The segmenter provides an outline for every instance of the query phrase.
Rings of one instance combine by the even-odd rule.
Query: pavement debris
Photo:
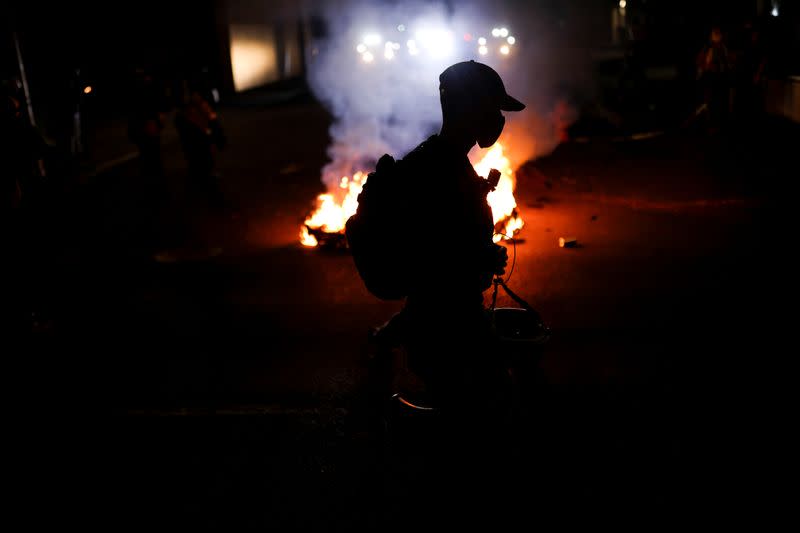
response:
[[[559,241],[559,247],[564,248],[571,248],[577,246],[577,237],[560,237],[558,243]]]

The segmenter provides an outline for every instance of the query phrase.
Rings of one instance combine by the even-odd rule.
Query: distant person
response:
[[[714,26],[711,30],[708,43],[703,47],[696,58],[697,70],[697,78],[701,87],[703,102],[708,119],[708,127],[709,133],[716,133],[723,127],[729,117],[731,94],[732,57],[724,40],[722,29],[718,26]]]
[[[188,93],[185,100],[176,113],[175,122],[188,168],[188,187],[192,194],[208,207],[218,210],[224,209],[224,201],[216,168],[216,154],[226,146],[226,138],[216,108],[216,91],[210,84],[207,72],[203,71],[188,81]]]

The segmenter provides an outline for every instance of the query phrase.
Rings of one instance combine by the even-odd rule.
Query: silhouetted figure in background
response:
[[[188,167],[188,187],[193,196],[197,197],[207,206],[220,210],[225,206],[216,168],[216,153],[225,147],[226,139],[216,109],[216,91],[211,85],[205,70],[188,80],[188,93],[183,104],[176,113],[175,122]]]
[[[704,46],[697,57],[697,78],[701,87],[703,102],[708,119],[708,131],[713,134],[720,130],[725,124],[729,116],[731,93],[731,85],[732,67],[729,49],[724,41],[721,27],[714,26],[711,30],[708,44]]]

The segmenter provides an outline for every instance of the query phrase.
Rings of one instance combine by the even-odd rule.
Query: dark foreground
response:
[[[364,417],[368,328],[385,320],[398,306],[374,300],[363,289],[347,254],[303,249],[296,244],[297,229],[320,188],[318,172],[325,159],[327,116],[314,104],[301,102],[280,107],[228,109],[225,115],[231,147],[221,158],[222,185],[241,215],[215,218],[181,202],[182,161],[175,145],[167,146],[168,206],[155,215],[142,207],[147,197],[131,163],[96,176],[71,198],[36,287],[46,323],[15,330],[5,358],[13,426],[6,432],[13,507],[24,510],[27,523],[106,529],[329,529],[417,527],[431,516],[463,527],[483,517],[499,530],[512,521],[518,526],[631,523],[647,530],[660,526],[713,525],[750,516],[766,521],[780,504],[766,479],[779,465],[771,447],[777,413],[764,386],[777,376],[782,321],[777,306],[789,280],[784,254],[791,153],[798,145],[796,128],[771,123],[711,139],[689,132],[668,132],[651,140],[570,142],[520,170],[517,199],[526,220],[511,286],[530,301],[553,327],[554,334],[540,362],[545,381],[510,438],[481,440],[476,426],[441,450],[435,444],[453,435],[423,436],[400,449],[388,449]],[[577,235],[581,247],[561,250],[557,238]],[[446,269],[446,243],[437,270]]]

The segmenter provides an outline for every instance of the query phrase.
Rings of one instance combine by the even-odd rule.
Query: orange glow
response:
[[[304,225],[301,229],[300,242],[305,246],[313,247],[318,244],[316,238],[308,233],[307,228],[318,229],[328,233],[343,233],[347,219],[355,213],[358,207],[357,198],[360,193],[367,178],[367,174],[363,172],[356,172],[352,177],[344,176],[339,180],[338,188],[317,197],[317,207],[313,214],[306,219]]]
[[[318,245],[318,242],[316,238],[308,232],[308,228],[304,225],[301,229],[300,236],[300,243],[304,246],[310,247],[314,247]]]
[[[92,87],[90,86],[86,86],[83,91],[85,95],[86,94],[90,94],[92,91]]]
[[[300,231],[299,238],[302,245],[309,247],[318,246],[318,240],[307,230],[320,230],[327,233],[343,233],[347,219],[355,213],[358,207],[357,198],[362,190],[368,176],[366,172],[356,172],[352,177],[344,176],[340,178],[338,185],[327,193],[317,196],[317,208],[306,220]],[[492,210],[496,233],[494,243],[504,239],[502,235],[513,236],[518,233],[524,224],[517,211],[517,205],[513,193],[516,184],[512,167],[508,157],[504,155],[504,147],[498,142],[473,166],[480,176],[487,177],[491,168],[501,171],[501,177],[495,190],[488,194],[487,200]]]
[[[496,234],[493,241],[498,242],[505,239],[501,234],[512,237],[523,227],[524,223],[517,213],[517,205],[513,194],[516,183],[513,169],[509,160],[504,154],[504,146],[498,141],[489,150],[474,166],[477,173],[484,177],[488,176],[490,169],[495,168],[501,172],[501,177],[495,190],[488,194],[487,200],[492,210]]]

